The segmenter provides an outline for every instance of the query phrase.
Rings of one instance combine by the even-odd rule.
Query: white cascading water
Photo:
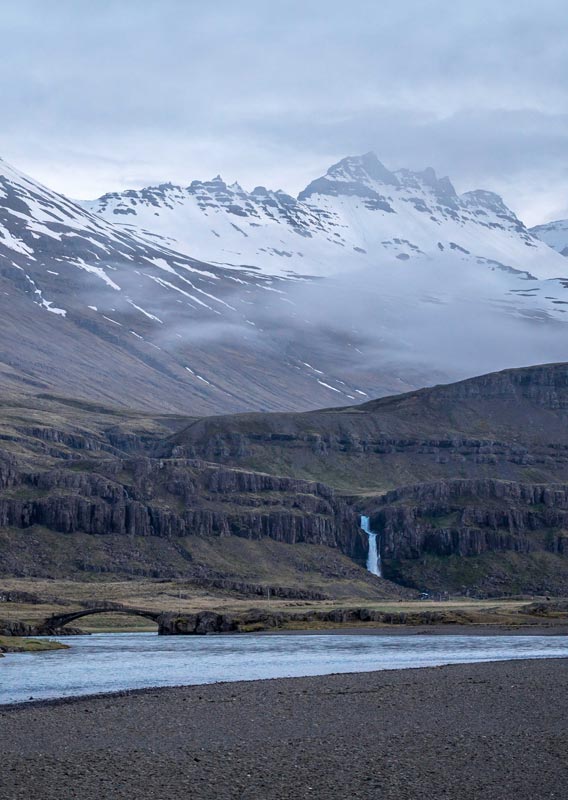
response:
[[[377,543],[377,534],[371,531],[369,517],[362,515],[360,519],[360,528],[367,534],[369,542],[369,547],[367,561],[367,568],[374,576],[382,577],[381,559],[380,550]]]

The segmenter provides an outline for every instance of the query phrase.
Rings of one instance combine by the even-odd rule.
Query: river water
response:
[[[419,635],[415,636],[377,635],[257,635],[253,634],[194,637],[171,637],[148,633],[116,633],[69,637],[70,649],[45,653],[9,654],[0,660],[0,704],[148,687],[301,676],[432,666],[445,664],[530,658],[568,657],[568,636],[521,636]]]

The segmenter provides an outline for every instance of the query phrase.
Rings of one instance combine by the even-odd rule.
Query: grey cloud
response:
[[[332,161],[348,153],[374,149],[388,165],[418,167],[429,164],[450,175],[461,190],[483,185],[504,193],[508,202],[531,222],[567,207],[568,181],[565,164],[568,139],[568,21],[563,0],[527,0],[513,4],[436,0],[401,0],[307,3],[298,0],[198,3],[182,0],[60,1],[22,0],[6,7],[2,15],[3,63],[0,86],[3,114],[0,149],[4,156],[61,190],[80,197],[155,180],[189,180],[221,171],[247,185],[265,183],[296,191]]]

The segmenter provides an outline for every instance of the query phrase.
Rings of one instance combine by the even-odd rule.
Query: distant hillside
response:
[[[568,364],[554,364],[506,371],[349,407],[296,414],[246,414],[201,418],[139,414],[47,396],[34,399],[5,396],[0,431],[0,575],[91,578],[101,575],[257,583],[332,596],[386,597],[409,589],[481,595],[567,593],[568,587]],[[385,580],[371,576],[365,569],[368,541],[358,526],[361,512],[371,517],[372,529],[378,533]]]
[[[568,220],[563,219],[536,226],[530,229],[531,234],[539,239],[564,256],[568,256]]]
[[[568,481],[568,364],[554,364],[493,373],[464,381],[371,401],[362,405],[294,414],[245,414],[200,418],[174,435],[168,444],[168,452],[208,458],[227,464],[248,466],[306,478],[325,480],[343,491],[358,494],[387,490],[416,481],[457,477],[493,477],[514,480]]]

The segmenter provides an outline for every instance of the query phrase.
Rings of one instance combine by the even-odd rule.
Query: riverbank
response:
[[[40,640],[11,636],[10,637],[0,636],[0,658],[5,653],[18,653],[41,652],[64,649],[68,649],[69,646],[50,639],[44,639]]]
[[[312,628],[304,627],[291,627],[271,630],[257,631],[258,635],[266,636],[283,635],[322,635],[347,636],[351,635],[376,636],[455,636],[459,635],[476,636],[568,636],[568,620],[553,620],[545,623],[511,624],[456,624],[408,625],[396,624],[377,626],[378,625],[360,623],[352,626],[345,624],[324,625],[320,624]]]
[[[165,800],[192,796],[192,800],[305,800],[372,800],[421,800],[426,798],[516,800],[559,798],[568,792],[567,748],[568,658],[460,665],[433,668],[145,690],[130,694],[66,700],[0,710],[1,800],[25,800],[40,793],[43,800],[118,798]]]
[[[72,624],[86,632],[152,631],[158,629],[155,623],[142,617],[112,612],[111,607],[145,609],[157,614],[168,613],[182,618],[205,612],[237,618],[256,616],[257,621],[247,625],[246,629],[258,630],[277,626],[281,630],[309,630],[316,627],[323,632],[341,627],[364,629],[368,625],[399,622],[407,626],[426,624],[429,628],[442,623],[452,627],[463,624],[521,626],[552,622],[551,618],[527,613],[533,603],[550,603],[549,598],[525,597],[481,600],[461,597],[438,600],[381,599],[346,596],[322,600],[279,597],[273,592],[249,595],[214,587],[204,588],[187,581],[154,581],[146,579],[125,581],[99,579],[86,581],[3,578],[0,585],[0,623],[3,618],[7,624],[18,622],[34,627],[40,625],[51,616],[95,607],[108,606],[108,613],[80,618]],[[568,607],[562,617],[568,624]]]

